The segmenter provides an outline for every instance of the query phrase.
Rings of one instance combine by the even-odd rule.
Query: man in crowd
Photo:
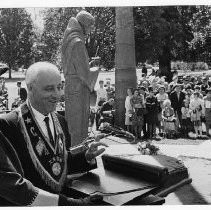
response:
[[[98,107],[99,102],[104,102],[108,100],[107,92],[105,88],[104,87],[104,81],[102,80],[99,81],[99,86],[100,86],[96,91],[97,98],[96,101],[96,107]]]
[[[206,95],[206,91],[209,87],[208,82],[206,77],[202,77],[202,83],[201,88],[201,92],[203,95],[204,97]]]
[[[106,87],[107,97],[108,99],[116,97],[115,96],[115,90],[111,85],[110,81],[107,81],[106,83]]]
[[[187,89],[186,88],[189,84],[189,78],[186,76],[184,76],[183,79],[183,84],[182,82],[183,88],[183,89]]]
[[[0,78],[0,96],[3,96],[8,95],[8,91],[6,86],[5,83],[5,78]]]
[[[103,121],[107,122],[113,125],[114,125],[114,98],[110,98],[108,101],[103,104],[101,108],[99,113],[101,113],[99,114],[103,117]]]
[[[146,64],[143,64],[142,71],[142,75],[144,73],[147,77],[147,71],[148,71],[146,67]]]
[[[26,73],[26,82],[28,93],[28,100],[17,109],[5,115],[0,118],[0,206],[21,206],[25,205],[34,206],[55,206],[59,205],[63,206],[76,205],[90,205],[97,201],[102,199],[102,196],[96,195],[80,199],[69,198],[62,193],[65,187],[66,176],[70,173],[88,171],[96,167],[96,162],[95,157],[104,152],[105,148],[98,149],[98,146],[107,146],[106,144],[99,142],[99,137],[82,152],[73,155],[70,151],[71,139],[68,131],[68,127],[65,118],[55,112],[56,104],[60,98],[61,82],[61,78],[59,70],[52,64],[45,62],[38,62],[29,67]]]
[[[182,115],[181,110],[183,103],[184,98],[185,100],[185,94],[186,93],[182,92],[182,89],[181,84],[176,84],[174,87],[175,90],[170,94],[170,98],[172,106],[172,107],[174,110],[176,114],[176,115],[178,118],[180,124],[181,126],[182,117],[181,119]]]
[[[21,81],[19,81],[17,82],[18,92],[18,96],[20,97],[21,101],[24,101],[22,102],[26,101],[27,97],[27,93],[26,89],[21,86],[22,85]]]

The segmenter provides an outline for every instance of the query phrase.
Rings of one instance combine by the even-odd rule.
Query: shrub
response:
[[[174,61],[176,62],[171,62],[171,69],[174,70],[189,70],[193,71],[198,70],[208,70],[209,68],[207,63],[203,62],[188,62],[178,61]]]
[[[171,62],[171,69],[174,70],[187,70],[187,63],[182,61],[177,61],[175,62]]]

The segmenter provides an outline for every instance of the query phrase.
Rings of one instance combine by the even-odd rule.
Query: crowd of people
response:
[[[99,87],[96,91],[96,101],[95,108],[91,109],[90,112],[90,120],[91,126],[93,126],[95,121],[96,125],[96,129],[98,130],[101,123],[101,122],[105,121],[111,124],[114,124],[114,104],[115,92],[115,88],[111,85],[110,81],[107,81],[105,85],[103,80],[100,80],[99,83]]]
[[[205,139],[211,136],[209,131],[211,124],[211,82],[209,78],[201,76],[197,77],[185,76],[183,78],[179,78],[177,72],[175,72],[172,82],[166,82],[165,77],[147,76],[144,72],[141,79],[138,83],[137,88],[128,88],[125,103],[125,125],[128,131],[133,132],[137,139],[160,139],[161,137],[172,138],[176,138],[180,137],[198,139]],[[202,124],[204,123],[206,131],[202,129]]]
[[[137,139],[159,139],[163,137],[170,138],[176,138],[180,137],[184,138],[203,139],[211,136],[209,131],[211,126],[211,81],[209,77],[203,76],[194,77],[188,76],[181,78],[179,77],[177,72],[175,72],[172,82],[168,83],[165,78],[149,74],[148,76],[146,71],[142,76],[137,85],[137,88],[128,88],[127,92],[127,96],[125,100],[125,129],[135,135]],[[102,121],[106,121],[114,125],[114,117],[115,109],[114,105],[115,99],[115,87],[108,81],[99,80],[99,87],[96,91],[96,104],[95,109],[90,109],[90,122],[92,127],[95,121],[97,131]],[[27,97],[27,93],[25,88],[21,86],[21,82],[17,81],[17,90],[18,96],[12,104],[12,109],[18,107],[21,103],[25,101]],[[57,106],[57,111],[64,112],[64,90],[65,82],[62,80],[62,90],[61,99]],[[2,99],[8,96],[7,89],[5,85],[5,80],[1,78],[1,93]]]
[[[5,79],[6,78],[2,77],[0,79],[0,110],[5,109],[9,108],[8,107],[8,92],[7,88],[5,84]]]

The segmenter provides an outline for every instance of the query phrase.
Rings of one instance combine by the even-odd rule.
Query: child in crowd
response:
[[[202,138],[202,125],[201,118],[204,114],[204,104],[203,100],[198,97],[200,96],[199,92],[194,92],[194,97],[190,102],[190,113],[191,121],[193,122],[195,133],[195,138]],[[199,130],[199,134],[198,136],[198,132]]]
[[[162,114],[164,129],[164,137],[169,138],[174,138],[176,135],[177,131],[176,124],[176,120],[174,110],[171,105],[171,101],[168,99],[166,99],[163,103],[163,107]]]
[[[193,93],[193,89],[192,91],[191,86],[190,84],[188,85],[187,85],[185,89],[185,95],[186,93],[185,98],[185,99],[189,100],[190,103],[190,99]]]
[[[211,137],[211,133],[210,135],[209,131],[211,124],[211,88],[208,88],[206,91],[206,96],[204,98],[205,115],[205,120],[206,130],[207,136]]]
[[[159,104],[156,97],[154,96],[153,87],[151,86],[150,85],[148,89],[149,93],[149,96],[146,97],[146,106],[147,112],[146,116],[147,130],[148,130],[147,132],[149,136],[150,139],[157,139],[156,134],[156,127],[158,112],[158,108]]]
[[[188,134],[191,130],[191,125],[190,114],[189,103],[190,103],[188,99],[186,99],[183,101],[183,105],[181,109],[182,115],[182,119],[181,128],[182,134],[186,139],[188,136]]]

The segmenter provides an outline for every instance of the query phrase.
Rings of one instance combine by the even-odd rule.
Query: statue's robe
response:
[[[93,89],[98,75],[98,71],[90,71],[89,63],[89,59],[85,44],[85,39],[83,31],[81,27],[76,18],[71,18],[68,25],[64,35],[62,46],[62,63],[65,79],[65,112],[66,118],[68,122],[69,131],[71,135],[72,143],[73,146],[78,144],[82,142],[86,138],[88,133],[88,129],[90,102],[90,93]]]

